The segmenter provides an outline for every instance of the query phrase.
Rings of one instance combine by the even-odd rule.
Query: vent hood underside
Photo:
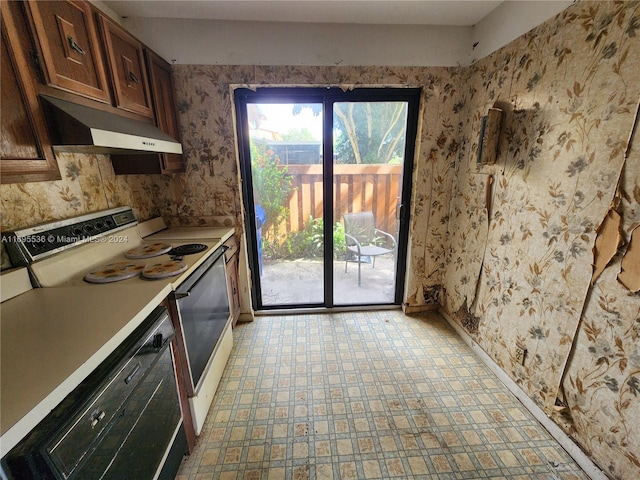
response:
[[[182,145],[152,124],[124,117],[111,113],[47,96],[41,95],[45,105],[55,151],[86,153],[98,153],[115,155],[124,154],[166,153],[182,154]]]

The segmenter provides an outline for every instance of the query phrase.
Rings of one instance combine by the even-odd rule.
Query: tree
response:
[[[407,110],[405,102],[348,102],[348,103],[334,103],[334,132],[337,132],[334,150],[334,156],[339,159],[339,163],[374,164],[382,164],[391,163],[395,157],[402,157],[405,144],[405,130]]]
[[[286,142],[301,141],[314,141],[315,139],[313,135],[309,130],[305,128],[301,129],[293,128],[288,131],[288,132],[281,134],[282,140]]]
[[[405,144],[407,106],[406,102],[337,102],[333,104],[334,114],[334,157],[338,159],[338,163],[375,164],[381,164],[392,163],[403,156]],[[320,115],[322,111],[322,104],[296,104],[293,108],[293,115],[299,114],[304,108],[310,108],[315,115]]]

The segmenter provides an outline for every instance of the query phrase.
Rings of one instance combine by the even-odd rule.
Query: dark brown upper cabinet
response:
[[[28,48],[29,41],[22,12],[18,10],[19,5],[15,2],[1,2],[1,48],[0,52],[1,68],[1,107],[0,182],[5,183],[20,183],[34,181],[56,180],[61,178],[56,160],[52,149],[43,114],[39,104],[35,85],[25,52]]]
[[[149,49],[145,49],[146,62],[150,80],[156,125],[162,131],[181,143],[181,134],[175,96],[175,92],[172,72],[170,64]],[[182,154],[149,154],[147,155],[124,155],[112,158],[115,174],[161,174],[179,173],[185,171],[185,164]]]
[[[154,117],[149,86],[145,69],[145,63],[142,44],[135,38],[100,12],[98,16],[103,42],[105,47],[114,94],[115,107],[150,118]]]
[[[2,92],[1,105],[2,133],[0,149],[1,168],[0,175],[2,183],[13,183],[60,179],[60,175],[52,146],[49,127],[56,128],[48,123],[38,95],[49,96],[132,119],[155,124],[163,131],[179,141],[181,137],[175,99],[171,65],[143,46],[140,42],[87,1],[75,0],[42,1],[26,0],[22,2],[2,0]],[[174,173],[186,171],[182,155],[149,153],[136,155],[111,155],[114,169],[117,174],[142,173]]]
[[[153,103],[156,120],[156,126],[179,142],[181,142],[181,135],[175,97],[175,92],[171,67],[169,63],[150,50],[145,50],[147,65],[151,81],[153,96]],[[161,154],[161,161],[162,173],[167,173],[184,172],[185,166],[182,155],[176,154]]]
[[[106,103],[111,101],[102,55],[99,46],[91,5],[87,2],[67,0],[55,1],[38,1],[30,0],[25,3],[27,15],[33,31],[40,58],[40,63],[45,83],[50,86]]]

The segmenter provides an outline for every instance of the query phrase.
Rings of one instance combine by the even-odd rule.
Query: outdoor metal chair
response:
[[[344,225],[346,245],[345,260],[345,273],[347,272],[347,268],[350,252],[357,256],[358,266],[358,286],[361,286],[361,269],[362,257],[371,257],[372,261],[372,268],[375,268],[375,260],[376,256],[382,255],[394,252],[396,248],[396,239],[389,233],[375,228],[375,219],[372,211],[367,212],[347,213],[342,216]],[[388,246],[389,242],[394,246],[391,248],[384,247],[376,244],[380,239],[384,239]]]

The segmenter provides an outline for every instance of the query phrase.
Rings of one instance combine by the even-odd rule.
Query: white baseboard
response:
[[[608,480],[607,476],[555,422],[550,418],[546,414],[493,360],[471,336],[454,320],[446,310],[439,308],[439,312],[454,329],[468,346],[474,351],[482,361],[517,398],[567,452],[592,480]]]

